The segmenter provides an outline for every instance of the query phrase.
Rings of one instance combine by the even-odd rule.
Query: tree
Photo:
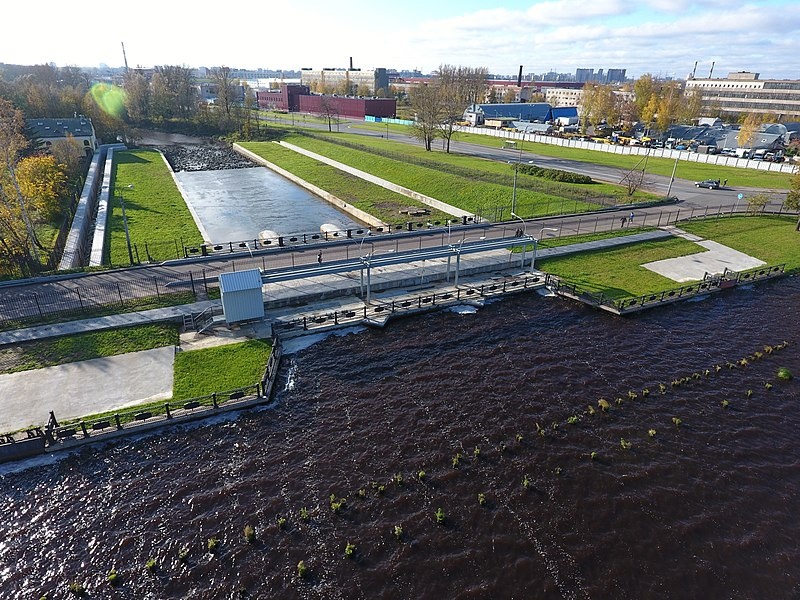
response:
[[[800,168],[798,168],[792,177],[790,182],[790,186],[785,203],[785,206],[791,210],[796,211],[800,211]],[[798,215],[798,221],[796,225],[796,231],[800,231],[800,215]]]
[[[444,111],[439,100],[437,85],[433,82],[416,87],[412,92],[411,97],[412,107],[415,112],[415,119],[412,129],[412,135],[423,143],[426,151],[431,151],[433,141],[437,136],[440,124],[444,116]]]
[[[147,121],[150,116],[150,105],[151,95],[150,84],[142,72],[138,70],[132,70],[127,72],[124,78],[123,87],[125,91],[125,105],[128,117],[135,123],[141,123]],[[160,78],[162,89],[164,103],[168,102],[169,95],[166,92],[166,79]]]
[[[760,130],[761,126],[766,120],[766,116],[759,113],[749,113],[743,116],[740,126],[739,133],[737,136],[737,142],[740,147],[751,147],[754,138],[757,132]]]
[[[449,153],[452,136],[457,131],[465,110],[469,105],[476,102],[485,89],[488,70],[484,68],[457,67],[445,64],[440,66],[428,86],[431,93],[438,97],[441,113],[437,124],[438,130],[438,136],[445,140],[445,150]]]
[[[503,103],[513,103],[516,101],[517,95],[516,91],[512,87],[505,90],[503,97]]]
[[[67,189],[67,177],[64,166],[59,164],[53,155],[38,154],[22,158],[17,165],[16,174],[20,190],[27,204],[28,209],[34,211],[44,219],[51,220],[60,214],[63,208],[62,201],[68,198]]]
[[[330,96],[326,95],[320,99],[321,116],[327,120],[329,132],[332,132],[332,124],[335,120],[338,124],[338,118],[339,116],[336,104]]]
[[[23,274],[31,274],[32,264],[39,262],[39,251],[42,247],[38,240],[28,206],[17,176],[17,168],[28,143],[23,134],[24,122],[22,112],[15,108],[9,101],[0,100],[0,240],[2,240],[2,251],[8,260],[16,264]]]
[[[209,77],[211,81],[217,87],[217,98],[215,103],[219,128],[223,131],[230,131],[233,123],[233,109],[235,101],[235,81],[231,74],[231,69],[226,66],[210,69]]]
[[[764,192],[753,194],[748,196],[746,200],[748,207],[748,212],[755,214],[762,211],[765,206],[771,201],[771,194]]]

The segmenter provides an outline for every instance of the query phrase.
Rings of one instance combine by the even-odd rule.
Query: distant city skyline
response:
[[[36,18],[32,19],[30,6],[17,2],[3,9],[6,22],[19,24],[5,29],[0,39],[0,63],[123,67],[122,41],[131,67],[176,64],[192,67],[226,66],[244,69],[348,68],[351,56],[355,67],[366,69],[380,67],[429,73],[442,64],[486,67],[491,74],[515,76],[521,64],[525,73],[575,73],[576,69],[626,69],[629,79],[648,72],[661,77],[685,78],[698,61],[697,77],[707,77],[714,61],[714,75],[720,78],[737,71],[759,72],[762,78],[800,79],[800,55],[793,44],[800,34],[800,4],[794,0],[604,0],[501,0],[498,7],[474,0],[432,2],[408,0],[399,7],[384,8],[378,3],[361,0],[307,0],[301,5],[236,5],[227,10],[216,8],[187,10],[187,3],[141,0],[135,4],[88,12],[54,0],[36,2]]]

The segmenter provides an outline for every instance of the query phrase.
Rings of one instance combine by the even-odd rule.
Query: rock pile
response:
[[[172,145],[160,147],[174,172],[187,171],[222,170],[248,168],[258,166],[230,148],[220,145]]]

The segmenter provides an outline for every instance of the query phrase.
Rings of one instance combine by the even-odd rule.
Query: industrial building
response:
[[[370,95],[383,95],[388,94],[389,84],[389,77],[386,68],[380,68],[363,70],[352,67],[352,61],[349,69],[335,68],[326,68],[319,70],[307,68],[301,69],[301,84],[307,86],[316,92],[345,90],[349,93],[355,93],[359,86],[366,86]]]
[[[256,97],[260,108],[292,112],[296,112],[331,115],[362,119],[366,116],[381,117],[394,117],[396,113],[396,100],[392,98],[379,98],[346,96],[311,94],[308,85],[284,84],[279,89],[273,90],[256,92]]]
[[[745,72],[730,73],[727,78],[717,78],[697,79],[690,75],[686,83],[686,93],[698,92],[701,96],[703,109],[725,116],[734,116],[744,113],[765,113],[775,115],[778,121],[800,121],[800,80],[759,80],[759,73]]]

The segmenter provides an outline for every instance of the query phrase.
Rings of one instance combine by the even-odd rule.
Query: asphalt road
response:
[[[396,234],[370,236],[363,243],[359,240],[347,240],[246,252],[226,253],[214,256],[96,273],[40,278],[0,284],[0,320],[26,315],[30,316],[64,308],[65,303],[76,309],[92,303],[107,303],[109,298],[123,300],[179,289],[202,289],[204,279],[214,280],[221,272],[254,268],[272,269],[313,263],[320,249],[326,261],[350,258],[371,252],[376,254],[402,251],[467,241],[512,237],[518,227],[535,237],[608,231],[621,228],[621,217],[628,217],[632,209],[620,208],[610,211],[533,219],[480,226],[441,228]],[[634,208],[633,226],[661,226],[691,215],[713,214],[743,207],[744,201],[738,199],[738,194],[753,192],[752,188],[729,187],[718,190],[697,189],[691,181],[676,179],[670,189],[670,196],[678,198],[676,202],[665,205]],[[451,145],[452,150],[493,160],[533,162],[539,166],[583,173],[602,181],[618,183],[627,175],[620,169],[557,158],[546,157],[525,151],[520,152],[455,141]],[[647,175],[642,187],[653,193],[665,195],[669,186],[669,177]],[[350,127],[349,132],[375,136],[382,134]],[[414,138],[392,134],[392,139],[418,143]],[[782,202],[781,198],[767,207],[777,209]],[[569,213],[569,201],[565,201],[564,212]]]

